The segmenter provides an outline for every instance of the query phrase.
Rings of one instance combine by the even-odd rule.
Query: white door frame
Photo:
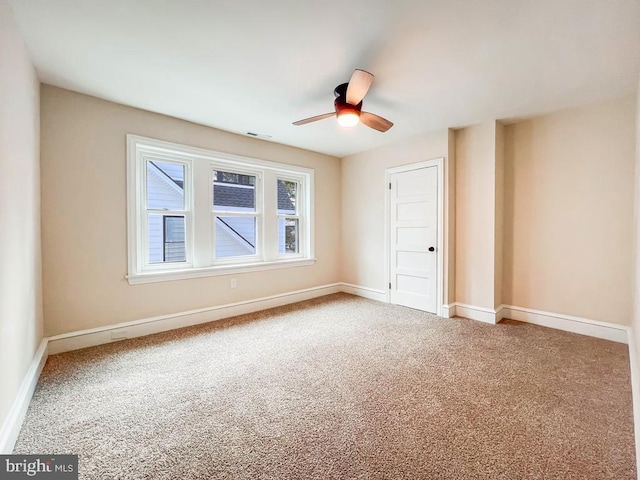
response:
[[[391,217],[390,212],[390,195],[389,190],[390,178],[392,174],[405,172],[430,167],[437,167],[437,177],[438,191],[437,200],[438,204],[437,211],[437,243],[436,247],[437,257],[436,293],[437,305],[437,315],[442,316],[443,314],[442,308],[444,303],[443,293],[444,275],[444,197],[444,157],[431,160],[385,169],[385,225],[384,229],[385,263],[385,301],[390,304],[390,292],[388,286],[390,282],[390,263],[391,257],[390,240],[391,230],[390,221]]]

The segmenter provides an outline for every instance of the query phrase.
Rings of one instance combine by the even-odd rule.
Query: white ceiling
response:
[[[14,13],[42,82],[241,134],[251,131],[272,136],[272,141],[339,156],[366,150],[424,132],[492,120],[523,117],[594,102],[636,92],[640,67],[640,0],[156,0],[12,0]],[[333,110],[333,87],[348,80],[354,68],[365,69],[377,75],[363,107],[396,123],[387,134],[360,125],[351,129],[340,128],[333,119],[296,127],[291,122]]]

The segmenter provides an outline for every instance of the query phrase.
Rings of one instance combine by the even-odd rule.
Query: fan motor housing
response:
[[[355,106],[349,104],[337,97],[334,102],[335,110],[337,114],[346,113],[350,111],[359,115],[361,111],[362,107],[362,102]]]
[[[336,113],[341,114],[339,113],[350,111],[359,115],[361,111],[362,107],[362,101],[356,105],[352,105],[346,102],[346,94],[348,83],[343,83],[345,84],[338,85],[334,90],[335,99],[334,104]]]

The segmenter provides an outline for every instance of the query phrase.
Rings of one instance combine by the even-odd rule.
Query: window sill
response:
[[[239,265],[227,265],[203,268],[193,268],[181,270],[154,272],[146,272],[137,274],[129,275],[125,277],[130,285],[169,281],[196,278],[247,273],[268,270],[286,268],[305,266],[311,265],[315,263],[315,258],[299,258],[290,260],[281,260]]]

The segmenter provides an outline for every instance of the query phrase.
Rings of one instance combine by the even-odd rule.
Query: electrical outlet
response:
[[[237,280],[234,278],[233,277],[230,281],[230,288],[232,288],[232,289],[237,287]]]
[[[121,340],[126,339],[128,338],[128,334],[127,330],[116,330],[111,332],[111,340]]]

